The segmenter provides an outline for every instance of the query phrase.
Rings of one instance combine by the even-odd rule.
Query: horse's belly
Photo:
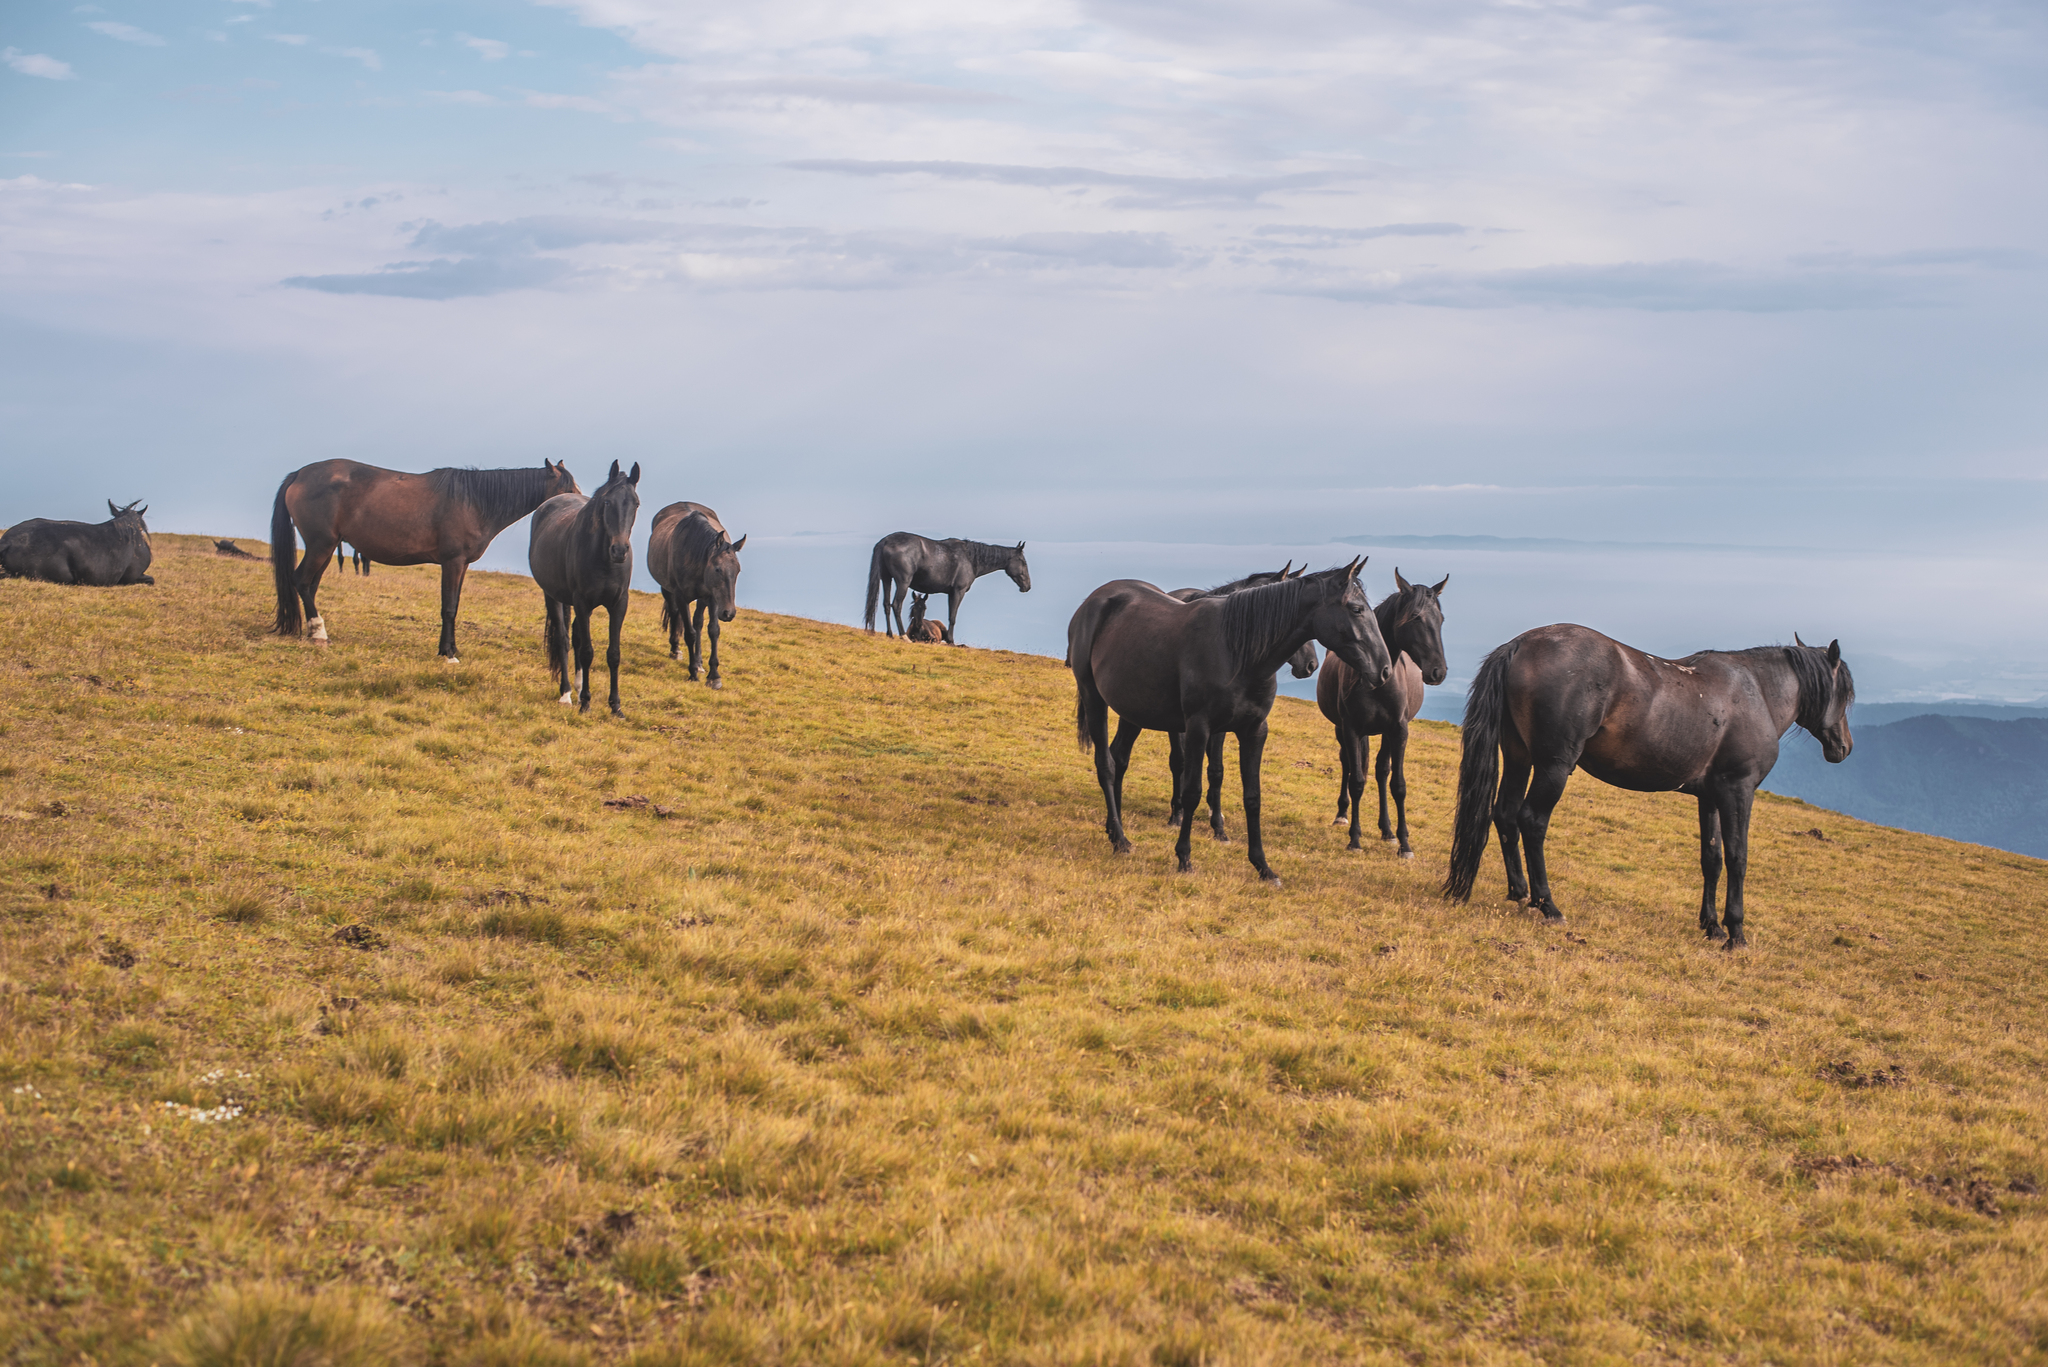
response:
[[[1618,745],[1611,747],[1600,745],[1597,735],[1581,754],[1579,767],[1605,783],[1628,790],[1650,792],[1673,791],[1695,781],[1704,771],[1709,755],[1684,753],[1648,756],[1629,752]]]

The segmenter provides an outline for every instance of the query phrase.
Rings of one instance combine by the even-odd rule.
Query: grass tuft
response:
[[[416,1361],[407,1337],[388,1312],[369,1299],[341,1289],[309,1295],[271,1282],[226,1287],[209,1294],[203,1304],[179,1323],[164,1346],[164,1359],[178,1367],[396,1367]]]

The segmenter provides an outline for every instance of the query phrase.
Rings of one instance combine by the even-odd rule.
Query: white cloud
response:
[[[84,27],[123,42],[148,46],[164,46],[168,41],[161,36],[119,21],[91,21]]]
[[[497,61],[505,59],[510,53],[510,45],[499,40],[477,37],[458,32],[454,35],[459,42],[472,49],[485,61]]]
[[[382,63],[379,54],[372,49],[357,47],[326,47],[321,50],[326,54],[349,58],[361,62],[368,70],[381,71]]]
[[[300,34],[274,33],[264,35],[267,40],[292,46],[304,46],[311,42],[310,35]]]
[[[75,73],[68,63],[43,54],[24,53],[12,47],[0,51],[0,60],[4,60],[7,66],[20,74],[54,80],[64,80],[75,79]]]
[[[422,92],[423,98],[436,103],[460,105],[483,106],[495,105],[499,102],[491,95],[474,90],[437,91],[430,90]]]

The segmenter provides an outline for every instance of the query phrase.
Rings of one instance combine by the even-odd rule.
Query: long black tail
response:
[[[1442,895],[1459,902],[1469,900],[1491,829],[1491,818],[1500,776],[1500,739],[1506,708],[1506,673],[1518,647],[1518,639],[1499,646],[1485,658],[1474,679],[1465,707],[1452,853]]]
[[[866,601],[864,622],[867,631],[872,632],[875,626],[875,620],[881,585],[881,543],[877,543],[871,555],[870,572],[867,583]]]
[[[559,679],[569,668],[569,645],[562,621],[563,614],[557,611],[554,603],[550,601],[544,606],[545,622],[544,633],[549,665]]]
[[[274,502],[270,535],[272,561],[277,600],[274,633],[294,637],[302,632],[304,625],[302,607],[295,580],[296,547],[293,524],[286,502],[286,493],[299,472],[294,470],[280,485]]]
[[[662,609],[660,631],[665,636],[672,636],[673,632],[681,625],[681,621],[667,591],[662,592]]]

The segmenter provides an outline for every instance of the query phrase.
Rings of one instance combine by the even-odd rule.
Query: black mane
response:
[[[540,504],[549,477],[547,470],[534,468],[486,469],[443,467],[429,472],[427,478],[437,493],[460,500],[475,508],[486,520],[507,525],[533,512]]]
[[[702,513],[694,511],[682,517],[671,534],[674,538],[674,552],[683,563],[691,565],[704,565],[730,545],[728,534]]]
[[[1015,546],[1006,546],[961,539],[955,543],[964,549],[976,574],[1006,569],[1016,552]]]
[[[1283,637],[1298,625],[1307,600],[1319,599],[1329,576],[1345,572],[1340,567],[1278,582],[1242,589],[1223,597],[1225,642],[1240,668],[1267,658]]]
[[[1788,647],[1779,647],[1797,682],[1799,691],[1799,706],[1796,722],[1811,731],[1818,731],[1839,689],[1852,702],[1854,697],[1853,679],[1846,660],[1831,668],[1826,661],[1826,651],[1815,646],[1796,645]]]
[[[1394,627],[1400,619],[1402,610],[1409,599],[1421,593],[1426,586],[1421,584],[1412,584],[1406,589],[1397,589],[1381,600],[1373,609],[1383,637],[1390,636]]]

